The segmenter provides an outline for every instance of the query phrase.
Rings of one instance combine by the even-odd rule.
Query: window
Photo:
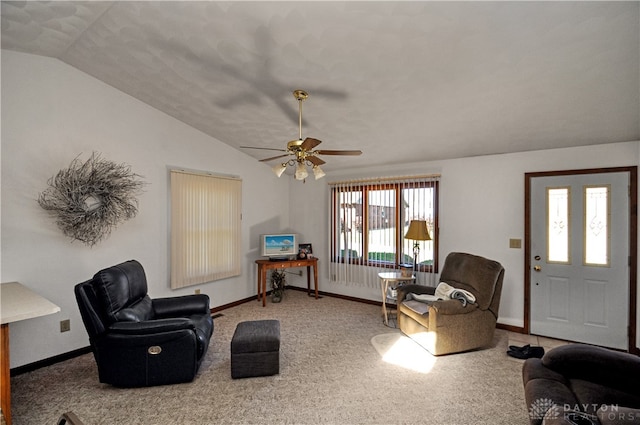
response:
[[[332,236],[330,245],[331,263],[394,269],[401,264],[414,264],[414,241],[403,239],[411,220],[415,219],[426,220],[432,241],[418,241],[419,253],[417,260],[417,271],[437,273],[438,185],[439,175],[426,177],[395,178],[371,181],[360,181],[336,183],[331,184],[331,224]]]
[[[608,185],[604,186],[585,186],[584,189],[584,249],[584,264],[592,266],[610,266],[610,228],[609,224],[610,220],[610,195],[611,187]]]
[[[611,187],[607,185],[602,186],[583,186],[582,215],[577,217],[582,226],[583,236],[582,242],[583,265],[610,267],[610,195]],[[572,223],[573,219],[571,206],[574,201],[571,187],[546,187],[547,219],[547,262],[558,264],[572,264],[572,253],[570,241],[572,236]]]
[[[186,172],[181,170],[170,170],[171,196],[171,288],[174,289],[240,275],[241,271],[241,179],[201,173]]]
[[[571,194],[570,187],[546,187],[547,194],[546,198],[547,208],[547,262],[551,263],[566,264],[570,264],[571,260],[570,255],[570,247],[569,243],[571,232],[571,213],[570,204]]]

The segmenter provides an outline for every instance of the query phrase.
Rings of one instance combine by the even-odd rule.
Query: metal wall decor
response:
[[[117,225],[136,216],[138,209],[137,195],[141,192],[145,183],[140,176],[132,172],[130,165],[117,163],[102,158],[95,151],[87,161],[83,163],[77,156],[67,168],[61,170],[47,181],[49,187],[39,195],[38,202],[42,208],[49,211],[57,217],[56,223],[66,236],[92,246],[108,236]]]

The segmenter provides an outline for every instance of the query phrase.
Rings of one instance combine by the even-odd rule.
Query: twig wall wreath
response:
[[[49,187],[40,194],[38,200],[39,206],[57,216],[56,223],[66,236],[92,246],[108,236],[115,227],[122,222],[135,217],[138,211],[138,202],[136,198],[145,184],[139,175],[132,172],[130,166],[103,159],[95,151],[87,161],[83,163],[77,156],[67,168],[61,170],[47,181]]]

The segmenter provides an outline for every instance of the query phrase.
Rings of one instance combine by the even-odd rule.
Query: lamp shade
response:
[[[312,168],[312,170],[314,174],[316,180],[321,178],[325,176],[326,175],[325,173],[319,166],[315,165]]]
[[[286,169],[287,165],[286,163],[282,163],[277,165],[272,168],[273,172],[279,177],[283,174]]]
[[[294,175],[295,179],[299,180],[303,180],[308,176],[308,172],[304,163],[305,162],[299,161],[296,166],[296,170]]]
[[[404,237],[407,239],[422,241],[426,241],[432,239],[429,233],[426,222],[425,220],[411,220],[408,230]]]

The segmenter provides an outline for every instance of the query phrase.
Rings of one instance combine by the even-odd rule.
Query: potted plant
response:
[[[272,302],[276,303],[281,301],[283,296],[286,283],[285,274],[285,270],[272,270],[271,276],[272,298]]]

